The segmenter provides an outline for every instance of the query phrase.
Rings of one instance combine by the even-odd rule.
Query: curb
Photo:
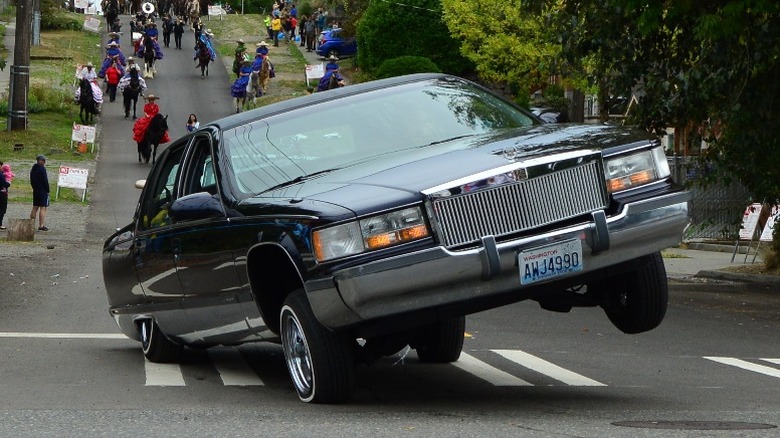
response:
[[[701,278],[705,278],[718,280],[733,281],[746,283],[780,285],[780,276],[756,274],[749,274],[737,273],[719,270],[701,270],[694,277]]]

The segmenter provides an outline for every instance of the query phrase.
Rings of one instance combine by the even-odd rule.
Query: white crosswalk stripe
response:
[[[177,364],[171,364],[155,363],[145,359],[146,386],[185,386],[184,378],[182,374],[181,367]]]
[[[234,347],[212,347],[207,350],[216,368],[219,373],[224,385],[229,386],[264,386],[263,382],[246,362],[240,352]]]
[[[604,384],[566,369],[540,358],[532,355],[520,350],[490,350],[505,358],[524,367],[548,376],[571,386],[608,386]]]
[[[731,357],[725,357],[705,356],[704,359],[731,366],[766,375],[778,378],[780,378],[780,369],[775,368],[764,365],[757,364],[743,360]],[[780,359],[760,359],[771,363],[780,364]]]
[[[496,386],[532,386],[532,384],[525,381],[485,363],[462,351],[459,361],[453,363],[453,365],[471,374]]]

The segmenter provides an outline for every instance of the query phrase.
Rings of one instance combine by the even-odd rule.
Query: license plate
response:
[[[522,251],[518,255],[519,276],[521,284],[525,285],[540,281],[583,270],[584,262],[582,255],[582,242],[578,239],[573,239],[554,244]]]

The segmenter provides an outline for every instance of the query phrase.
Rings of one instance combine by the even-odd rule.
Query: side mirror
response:
[[[225,212],[222,204],[219,199],[207,192],[199,192],[176,199],[171,205],[169,211],[169,216],[175,221],[204,219],[218,217],[225,217]]]

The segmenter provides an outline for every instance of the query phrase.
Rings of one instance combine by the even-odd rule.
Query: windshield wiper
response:
[[[310,174],[301,175],[291,180],[283,182],[279,184],[273,186],[258,193],[258,195],[281,188],[297,184],[306,180],[312,179],[318,176],[338,170],[340,168],[333,168],[315,172]]]
[[[476,134],[465,134],[463,135],[457,136],[450,138],[445,139],[436,141],[429,143],[423,147],[431,146],[435,145],[449,142],[457,140],[468,137],[472,137]]]

